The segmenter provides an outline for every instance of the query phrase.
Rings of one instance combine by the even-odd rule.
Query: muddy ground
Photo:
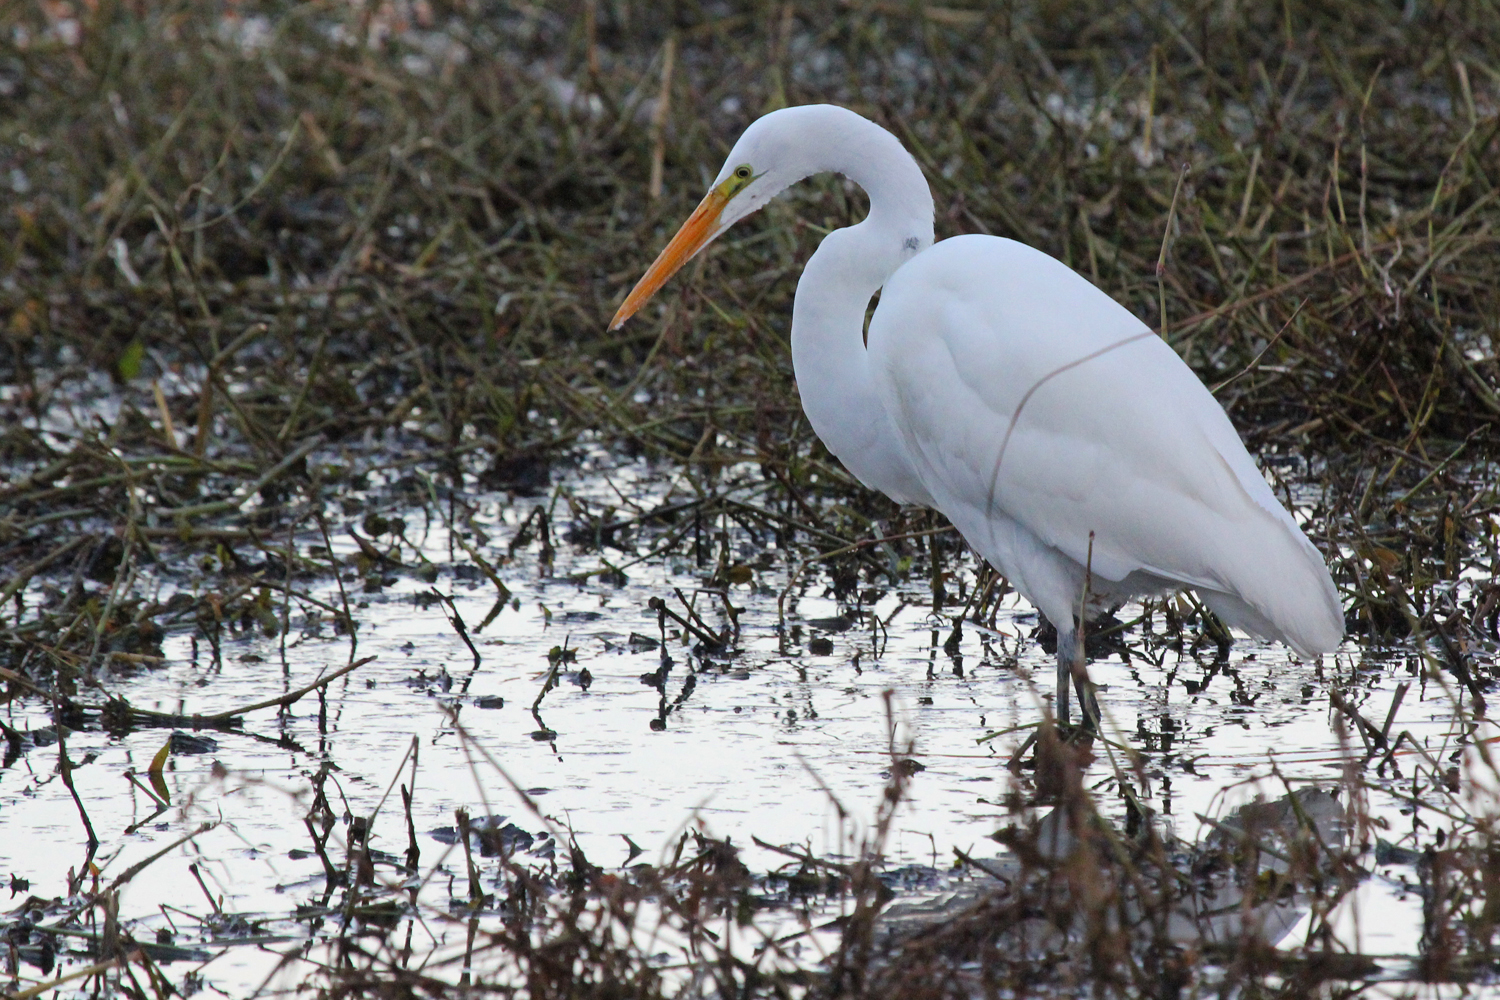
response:
[[[650,5],[18,4],[0,10],[0,671],[5,687],[0,812],[7,987],[16,995],[875,996],[1413,994],[1489,987],[1500,886],[1489,711],[1497,646],[1497,446],[1500,442],[1500,18],[1486,4]],[[862,215],[863,194],[832,176],[809,180],[716,244],[624,331],[604,332],[615,305],[702,193],[737,134],[762,111],[819,100],[854,106],[903,138],[933,184],[940,237],[981,231],[1023,240],[1063,259],[1158,329],[1211,387],[1335,573],[1350,637],[1321,663],[1230,633],[1186,599],[1123,606],[1090,637],[1107,716],[1099,737],[1047,727],[1050,640],[1033,613],[939,518],[863,491],[820,446],[801,415],[785,337],[797,274],[821,235]]]

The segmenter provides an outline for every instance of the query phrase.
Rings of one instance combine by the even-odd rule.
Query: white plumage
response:
[[[936,507],[1059,631],[1058,712],[1066,720],[1073,628],[1088,564],[1092,594],[1114,599],[1191,588],[1228,624],[1285,643],[1309,658],[1336,648],[1343,636],[1343,612],[1323,559],[1272,493],[1219,404],[1173,350],[1128,311],[1056,259],[1012,240],[964,235],[933,244],[931,196],[919,167],[892,134],[847,109],[818,105],[775,111],[749,126],[708,195],[622,305],[611,326],[622,324],[685,262],[727,227],[802,177],[829,170],[844,174],[867,190],[872,208],[863,223],[828,234],[805,267],[795,298],[791,339],[794,365],[805,412],[826,447],[861,481],[899,501]],[[866,308],[877,289],[881,299],[864,337]]]

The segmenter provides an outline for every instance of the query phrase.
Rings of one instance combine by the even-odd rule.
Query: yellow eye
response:
[[[751,165],[747,163],[736,167],[729,176],[722,183],[719,190],[727,197],[732,197],[754,180],[756,175]]]

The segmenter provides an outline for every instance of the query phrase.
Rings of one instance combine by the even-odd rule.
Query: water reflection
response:
[[[552,866],[561,840],[604,867],[662,858],[689,830],[730,841],[753,872],[777,871],[787,860],[774,846],[849,859],[869,840],[897,747],[908,782],[884,843],[886,867],[949,880],[955,852],[993,857],[992,833],[1046,809],[1026,802],[1031,774],[1007,768],[1047,706],[1050,664],[1032,610],[1009,594],[984,626],[934,614],[932,590],[920,578],[849,587],[777,543],[773,533],[702,518],[644,463],[598,454],[593,475],[568,478],[557,495],[510,502],[480,495],[459,526],[447,512],[419,504],[301,544],[330,546],[347,578],[298,580],[298,597],[267,589],[263,617],[205,625],[186,615],[161,640],[163,662],[110,680],[138,710],[203,716],[289,693],[360,656],[376,658],[295,702],[212,733],[200,752],[175,749],[162,776],[172,804],[168,812],[122,773],[144,774],[169,733],[139,725],[113,735],[87,724],[67,736],[75,782],[104,844],[98,862],[107,876],[140,861],[203,821],[217,824],[129,886],[121,911],[135,918],[211,901],[217,911],[284,922],[295,906],[328,899],[322,845],[352,836],[354,821],[407,794],[421,863],[462,874],[455,815],[465,813],[482,858],[493,833],[498,850]],[[1225,836],[1198,817],[1245,817],[1245,802],[1284,797],[1291,786],[1337,787],[1360,768],[1371,740],[1354,714],[1407,742],[1385,746],[1374,781],[1408,777],[1413,756],[1452,754],[1453,695],[1421,674],[1411,649],[1352,646],[1315,664],[1254,640],[1188,647],[1159,629],[1163,607],[1124,606],[1094,652],[1108,735],[1119,750],[1094,756],[1082,784],[1123,828],[1138,803],[1183,846]],[[34,896],[66,895],[59,853],[79,844],[78,810],[52,770],[46,706],[12,701],[0,804],[7,817],[0,867],[29,882]],[[1386,953],[1413,953],[1421,899],[1384,889],[1347,894],[1328,923],[1380,941]],[[1362,806],[1392,844],[1422,835],[1420,811],[1401,799],[1370,794]],[[661,517],[605,515],[594,530],[555,537],[559,499],[597,514],[627,494]],[[399,809],[386,808],[358,839],[396,859],[411,849]],[[214,982],[233,993],[266,972],[266,961],[235,953],[214,963]],[[161,602],[205,586],[189,568],[157,567],[154,587]],[[1294,901],[1279,901],[1258,915],[1269,939],[1306,927]],[[993,583],[950,553],[949,594],[972,595]],[[1240,912],[1237,887],[1202,894],[1204,908]],[[651,555],[672,541],[690,544],[691,558]],[[1350,712],[1331,711],[1326,693],[1336,684]],[[423,893],[462,892],[426,879]],[[1412,868],[1391,852],[1384,870]]]

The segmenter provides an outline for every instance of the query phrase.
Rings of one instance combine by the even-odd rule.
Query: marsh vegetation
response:
[[[1500,11],[1491,3],[664,4],[20,3],[0,8],[0,718],[0,874],[11,878],[0,959],[14,995],[637,996],[1307,995],[1459,990],[1495,981],[1500,859],[1489,709],[1500,642]],[[628,329],[604,332],[619,299],[699,197],[735,136],[763,110],[819,100],[849,105],[894,130],[923,164],[938,204],[938,235],[994,232],[1054,253],[1155,327],[1216,392],[1275,487],[1328,557],[1347,609],[1348,641],[1320,664],[1228,633],[1188,600],[1125,605],[1089,638],[1107,712],[1101,738],[1067,742],[1045,725],[1048,659],[1034,613],[938,519],[865,492],[823,451],[801,416],[785,335],[799,266],[824,232],[859,219],[864,196],[834,176],[807,181],[716,244]]]

